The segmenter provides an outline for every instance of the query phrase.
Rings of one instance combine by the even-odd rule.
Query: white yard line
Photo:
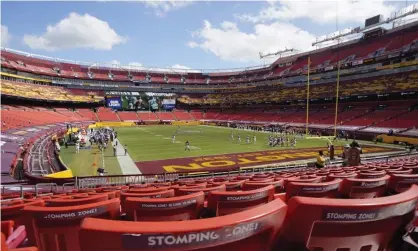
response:
[[[116,153],[118,161],[122,171],[123,175],[130,174],[142,174],[139,169],[136,165],[132,159],[129,154],[129,149],[128,147],[128,152],[125,156],[125,151],[123,146],[118,139],[116,139],[114,140],[118,142],[118,144],[116,148]]]

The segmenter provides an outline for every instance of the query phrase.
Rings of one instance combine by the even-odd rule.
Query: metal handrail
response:
[[[23,198],[24,197],[23,186],[24,185],[1,185],[2,193],[3,194],[5,194],[5,189],[8,187],[19,187],[20,189],[20,198]]]
[[[53,188],[54,186],[56,192],[58,187],[56,183],[39,183],[35,185],[35,196],[38,196],[38,191],[40,186],[50,186],[50,192],[53,192]]]

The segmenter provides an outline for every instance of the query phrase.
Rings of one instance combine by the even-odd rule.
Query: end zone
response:
[[[277,149],[266,151],[262,151],[242,153],[229,154],[182,158],[148,161],[134,162],[142,174],[154,174],[168,172],[191,172],[220,171],[224,171],[247,167],[282,163],[300,160],[306,160],[315,158],[320,150],[327,152],[327,149],[323,147],[315,147],[317,148],[294,149],[289,149],[283,150]],[[389,147],[365,145],[363,148],[363,153],[368,154],[385,153],[399,151],[399,149]],[[338,155],[342,153],[342,149],[336,149],[335,154]]]

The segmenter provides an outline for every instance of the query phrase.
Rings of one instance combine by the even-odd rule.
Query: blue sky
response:
[[[264,61],[259,59],[258,52],[273,52],[278,49],[295,48],[301,51],[308,50],[315,37],[336,31],[338,15],[338,29],[361,26],[365,18],[377,14],[383,14],[387,17],[391,12],[416,2],[391,2],[376,0],[302,1],[290,1],[265,2],[240,2],[236,1],[220,2],[205,1],[201,2],[184,1],[152,2],[1,2],[2,26],[2,46],[31,53],[72,60],[91,62],[139,65],[159,67],[177,67],[198,69],[231,68],[258,65],[275,60],[271,58]]]

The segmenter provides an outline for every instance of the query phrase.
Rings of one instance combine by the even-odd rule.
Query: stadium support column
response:
[[[337,135],[337,130],[338,114],[339,96],[340,72],[340,59],[338,62],[337,75],[336,98],[335,114],[334,127],[334,137],[338,136]]]
[[[310,82],[310,57],[308,57],[308,64],[307,81],[307,86],[306,109],[306,136],[308,136],[309,128],[309,104]]]

